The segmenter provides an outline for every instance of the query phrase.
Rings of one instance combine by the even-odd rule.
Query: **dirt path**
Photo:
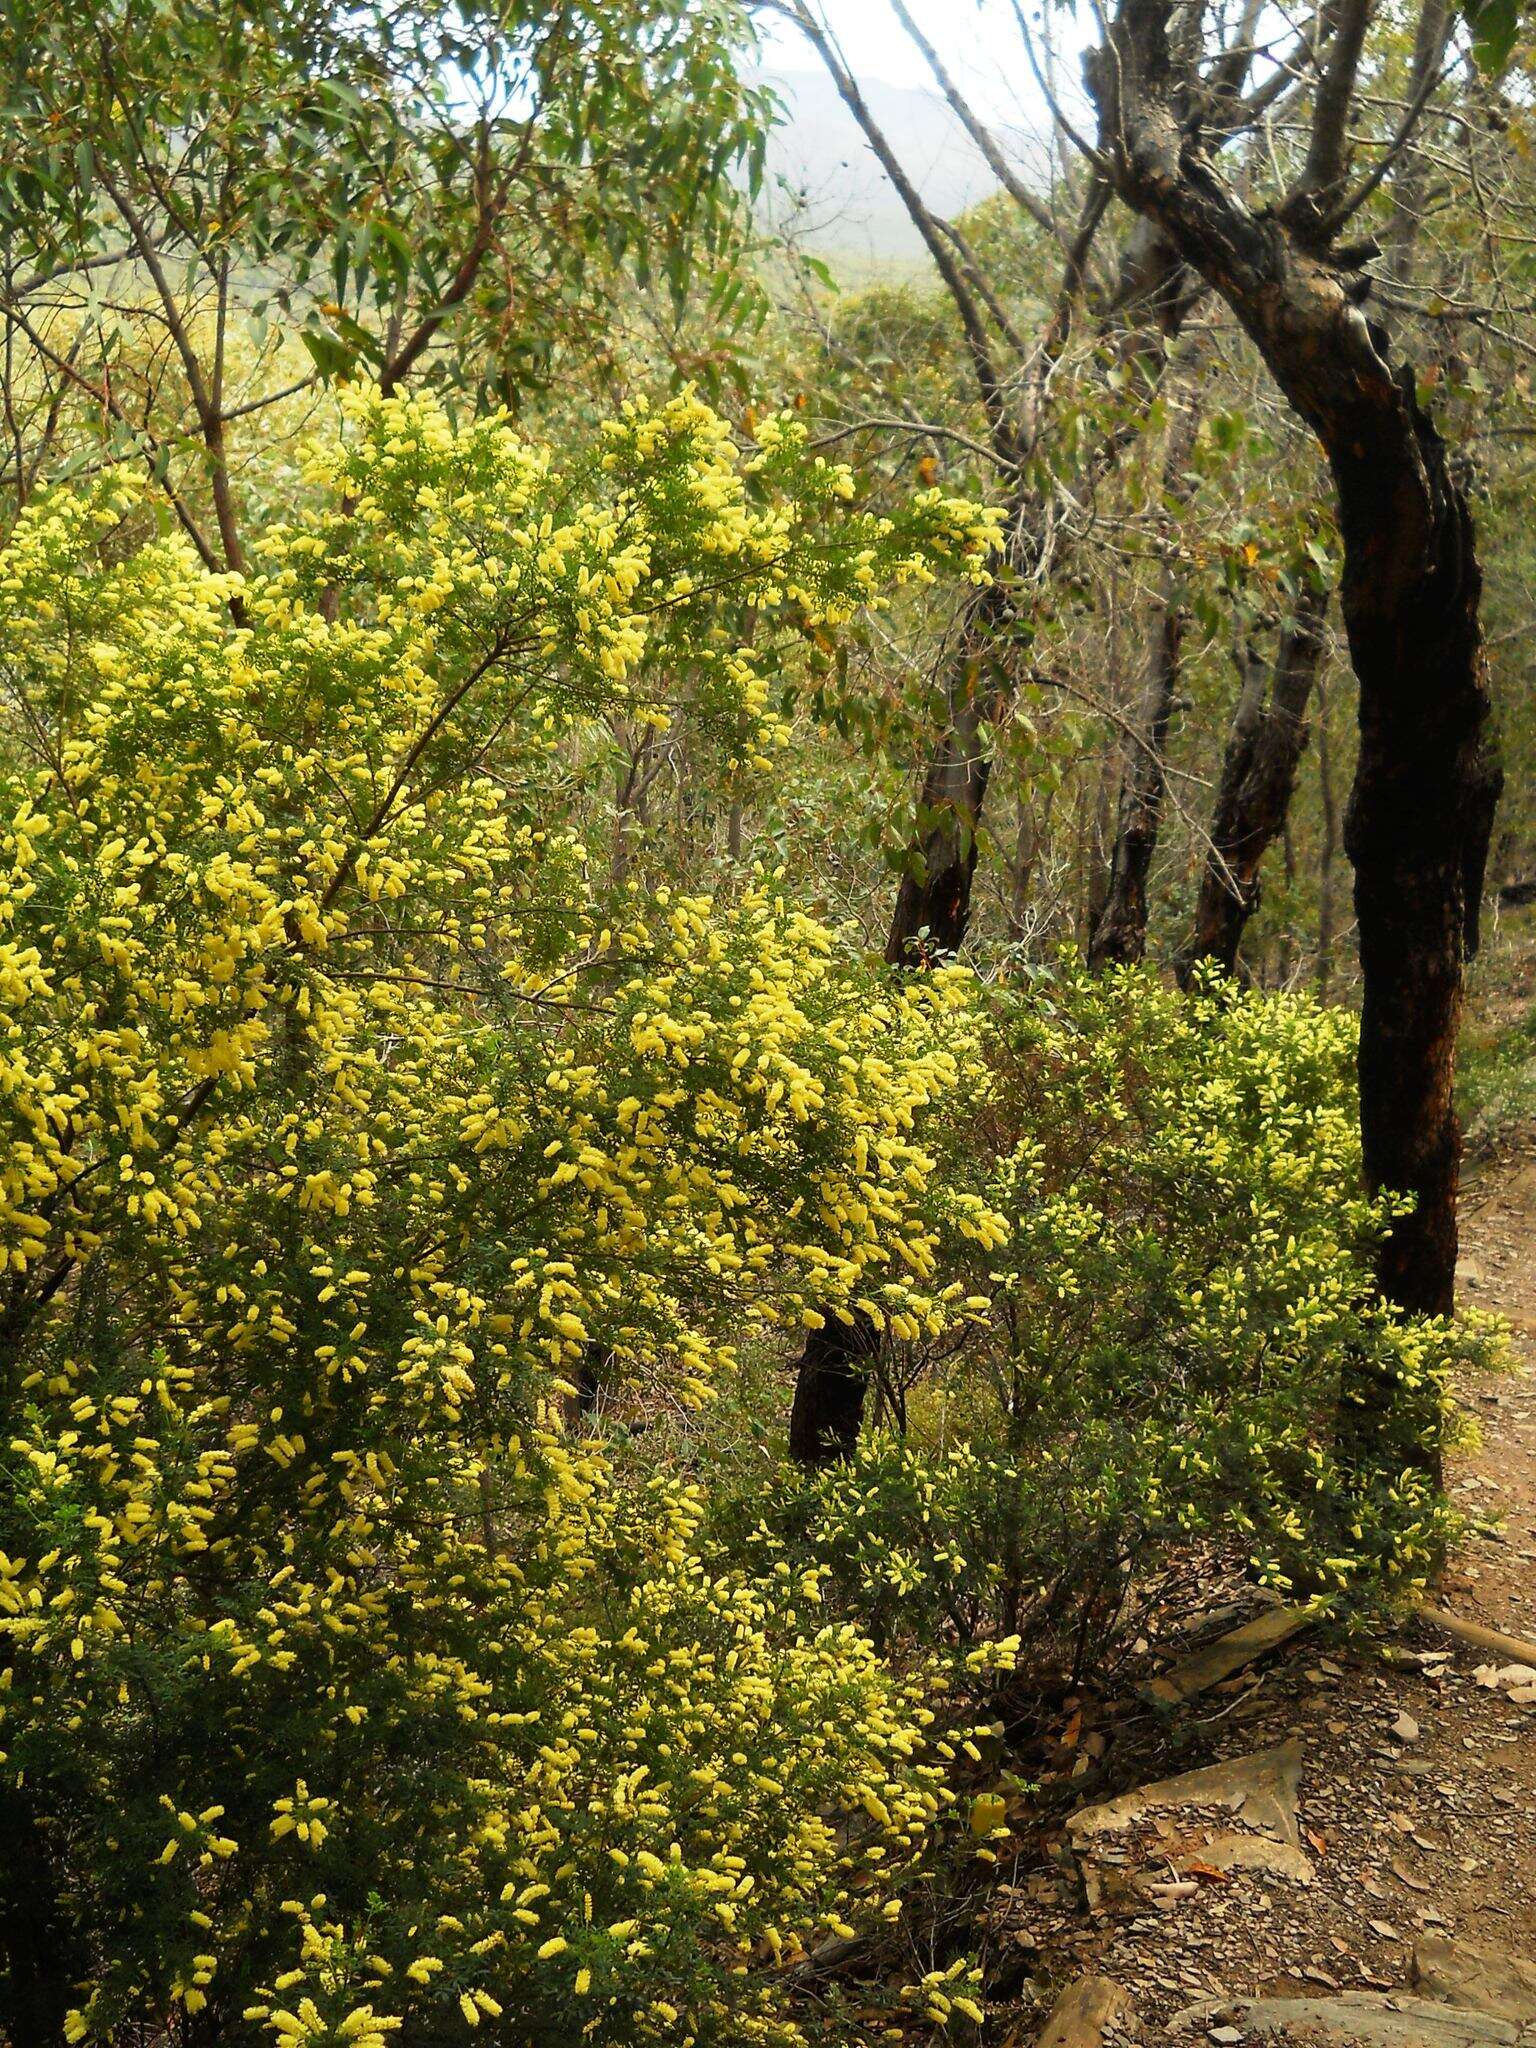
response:
[[[1516,1634],[1536,1635],[1536,1377],[1518,1377],[1480,1390],[1475,1401],[1484,1442],[1463,1466],[1454,1488],[1459,1503],[1469,1516],[1500,1519],[1499,1533],[1491,1540],[1469,1540],[1446,1582],[1446,1591],[1471,1615]],[[1470,1183],[1463,1224],[1464,1251],[1459,1273],[1464,1300],[1496,1310],[1511,1324],[1522,1366],[1536,1376],[1536,1143],[1536,1139]]]
[[[1488,1660],[1423,1627],[1388,1642],[1339,1648],[1304,1630],[1268,1661],[1230,1677],[1166,1718],[1127,1710],[1128,1701],[1085,1703],[1088,1726],[1103,1717],[1082,1776],[1083,1804],[1180,1772],[1294,1744],[1300,1760],[1299,1790],[1293,1774],[1289,1845],[1264,1853],[1258,1803],[1237,1812],[1188,1800],[1180,1811],[1143,1813],[1128,1829],[1087,1845],[1071,1831],[1020,1859],[996,1902],[991,1939],[998,1960],[1013,1946],[1035,1982],[996,2035],[1011,2048],[1036,2040],[1054,1988],[1080,1970],[1101,1971],[1132,1996],[1138,2019],[1061,2035],[1063,2043],[1229,2041],[1271,2038],[1244,2025],[1243,1998],[1370,1993],[1378,2006],[1408,1990],[1436,1940],[1532,1960],[1531,2032],[1469,2034],[1469,2041],[1536,2040],[1536,1695],[1524,1703],[1491,1686]],[[1461,1615],[1513,1634],[1536,1639],[1536,1135],[1468,1186],[1463,1280],[1468,1300],[1497,1309],[1514,1325],[1523,1372],[1473,1391],[1482,1441],[1457,1461],[1454,1493],[1474,1524],[1444,1580],[1441,1598]],[[1202,1843],[1229,1842],[1233,1826],[1257,1839],[1260,1868],[1224,1869]],[[1406,2048],[1443,2037],[1406,2005],[1390,2017]],[[1272,2038],[1335,2042],[1358,2037],[1309,2029]],[[1207,2016],[1170,2024],[1200,2001],[1217,2002]]]

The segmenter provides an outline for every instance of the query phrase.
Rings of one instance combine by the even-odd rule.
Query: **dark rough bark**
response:
[[[800,1363],[790,1423],[789,1442],[790,1455],[804,1466],[823,1466],[850,1455],[857,1442],[866,1399],[869,1364],[878,1351],[878,1334],[868,1315],[856,1310],[851,1325],[829,1317],[823,1328],[810,1332]]]
[[[1322,834],[1319,855],[1319,901],[1317,951],[1317,992],[1321,1001],[1328,1000],[1332,978],[1335,918],[1334,899],[1334,867],[1340,837],[1331,748],[1328,704],[1325,673],[1320,673],[1318,689],[1317,747]]]
[[[86,1973],[86,1962],[58,1907],[55,1875],[29,1795],[14,1788],[0,1788],[0,2035],[18,2045],[61,2042],[68,2010],[76,2003],[75,1985]]]
[[[1447,473],[1443,443],[1415,406],[1415,438],[1436,505],[1423,547],[1427,565],[1407,579],[1398,604],[1383,606],[1371,585],[1373,500],[1381,512],[1379,488],[1354,477],[1346,529],[1345,621],[1361,690],[1359,760],[1345,821],[1344,844],[1353,866],[1363,990],[1359,1070],[1365,1167],[1370,1185],[1413,1193],[1415,1212],[1392,1227],[1377,1265],[1385,1296],[1409,1310],[1443,1314],[1453,1306],[1460,1140],[1452,1095],[1466,960],[1476,948],[1485,863],[1501,778],[1485,730],[1488,702],[1478,625],[1480,580],[1469,508]],[[1354,528],[1357,568],[1351,577],[1349,529]]]
[[[1447,1310],[1453,1301],[1460,1139],[1451,1096],[1465,961],[1477,943],[1479,902],[1500,776],[1488,734],[1489,699],[1479,626],[1480,581],[1471,516],[1436,427],[1418,403],[1412,367],[1390,361],[1386,335],[1360,311],[1367,287],[1357,268],[1331,252],[1308,205],[1255,215],[1221,180],[1201,139],[1198,106],[1175,71],[1166,34],[1171,0],[1124,0],[1107,47],[1088,64],[1104,149],[1122,197],[1171,239],[1185,260],[1220,292],[1251,336],[1287,398],[1319,438],[1334,477],[1344,549],[1341,607],[1360,692],[1360,757],[1344,837],[1353,866],[1363,984],[1360,1061],[1362,1142],[1368,1182],[1412,1195],[1415,1209],[1390,1230],[1377,1261],[1383,1296],[1411,1312]]]
[[[1165,748],[1176,701],[1181,664],[1184,616],[1175,601],[1160,602],[1136,732],[1127,746],[1107,891],[1094,921],[1087,952],[1088,965],[1098,971],[1115,964],[1136,964],[1144,958],[1147,926],[1147,882],[1157,843],[1167,782]]]
[[[1250,655],[1244,657],[1244,678],[1223,759],[1192,935],[1179,958],[1179,978],[1187,984],[1197,963],[1208,960],[1233,973],[1245,928],[1260,903],[1260,866],[1270,846],[1284,828],[1309,730],[1308,710],[1324,654],[1325,596],[1307,585],[1299,596],[1296,615],[1285,625],[1271,670]]]

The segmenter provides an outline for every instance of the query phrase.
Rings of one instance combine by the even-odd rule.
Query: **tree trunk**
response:
[[[959,628],[958,645],[948,667],[944,729],[929,759],[920,796],[918,833],[900,882],[884,958],[895,967],[920,967],[959,950],[968,931],[979,825],[993,761],[984,730],[1003,710],[1007,687],[1000,674],[997,638],[1007,625],[1008,609],[1000,584],[992,584],[976,592],[967,603]]]
[[[1364,993],[1359,1060],[1362,1140],[1367,1183],[1413,1197],[1413,1212],[1393,1223],[1378,1254],[1377,1277],[1384,1298],[1408,1311],[1446,1311],[1453,1302],[1460,1139],[1451,1095],[1465,961],[1477,943],[1480,893],[1500,778],[1487,732],[1489,697],[1479,629],[1480,580],[1471,516],[1436,427],[1419,405],[1412,367],[1389,362],[1387,336],[1359,310],[1369,287],[1359,268],[1369,249],[1332,253],[1326,192],[1309,186],[1256,216],[1222,180],[1201,140],[1198,96],[1173,62],[1167,31],[1173,0],[1123,0],[1108,42],[1088,63],[1102,148],[1122,197],[1168,236],[1186,261],[1220,292],[1256,344],[1282,391],[1321,442],[1335,482],[1344,552],[1341,607],[1360,692],[1360,756],[1344,837],[1353,865]],[[1352,1426],[1366,1439],[1386,1421],[1373,1389],[1356,1390]]]
[[[917,966],[959,950],[969,929],[977,835],[992,766],[984,731],[1006,709],[1018,654],[1004,643],[1021,616],[1017,592],[1035,577],[1049,539],[1049,503],[1028,483],[1013,496],[995,582],[975,593],[967,604],[945,688],[946,717],[924,773],[918,840],[900,884],[885,956],[892,965]],[[1135,371],[1149,404],[1161,380],[1168,350],[1181,331],[1196,294],[1190,275],[1162,235],[1138,222],[1122,246],[1116,290],[1101,329],[1121,372]],[[1131,408],[1084,465],[1089,481],[1107,475],[1142,428]],[[1196,422],[1181,423],[1175,437],[1185,463]]]
[[[1317,992],[1320,1001],[1327,1002],[1331,991],[1335,922],[1334,866],[1339,842],[1338,807],[1334,784],[1332,750],[1325,676],[1320,675],[1318,690],[1318,749],[1319,797],[1322,825],[1319,859],[1319,897],[1317,963]]]
[[[791,1457],[804,1466],[821,1467],[851,1455],[857,1443],[867,1395],[869,1364],[878,1353],[879,1341],[873,1322],[863,1311],[854,1310],[851,1324],[829,1317],[823,1328],[810,1332],[800,1361],[789,1430],[789,1446]]]
[[[1006,644],[1021,615],[1016,589],[1034,576],[1049,537],[1049,503],[1026,482],[1013,497],[998,578],[968,602],[946,685],[946,719],[925,771],[918,840],[898,889],[885,957],[892,966],[915,969],[959,950],[969,929],[979,826],[993,762],[984,731],[1005,709],[1019,652]],[[818,1466],[853,1454],[862,1422],[868,1360],[878,1352],[878,1335],[861,1313],[848,1325],[827,1311],[825,1329],[813,1333],[798,1362],[790,1450],[799,1461]],[[1163,236],[1138,222],[1123,246],[1117,288],[1104,328],[1122,370],[1138,367],[1149,399],[1161,376],[1168,347],[1181,328],[1196,294],[1193,281]],[[1087,467],[1093,477],[1105,475],[1135,438],[1141,425],[1130,410],[1096,450]],[[1138,351],[1151,345],[1151,362],[1141,366]]]
[[[62,2042],[68,2010],[77,2002],[76,1988],[89,1966],[60,1906],[54,1865],[28,1794],[13,1787],[0,1787],[0,2031],[18,2047]]]
[[[1326,596],[1304,583],[1294,618],[1284,627],[1271,671],[1250,655],[1244,658],[1244,679],[1226,747],[1212,819],[1210,845],[1197,902],[1193,933],[1179,959],[1179,979],[1187,985],[1198,962],[1210,961],[1233,973],[1244,931],[1260,900],[1259,870],[1270,845],[1285,826],[1299,762],[1308,736],[1308,707],[1323,658]]]
[[[1171,592],[1160,601],[1135,736],[1127,743],[1107,892],[1094,920],[1087,952],[1088,966],[1099,971],[1113,964],[1137,964],[1144,958],[1148,915],[1147,882],[1157,843],[1166,788],[1165,746],[1176,700],[1181,663],[1183,615]]]
[[[1428,532],[1379,540],[1385,521],[1381,482],[1357,473],[1340,480],[1346,533],[1344,616],[1360,690],[1360,753],[1345,821],[1344,844],[1352,864],[1363,990],[1359,1065],[1364,1162],[1369,1185],[1413,1194],[1416,1208],[1388,1232],[1377,1271],[1384,1295],[1407,1310],[1443,1314],[1453,1307],[1460,1139],[1452,1095],[1465,961],[1476,950],[1486,853],[1502,779],[1485,736],[1488,701],[1478,621],[1480,580],[1469,508],[1447,472],[1444,445],[1405,389],[1404,396],[1434,508]],[[1384,604],[1374,577],[1390,547],[1401,579],[1397,601]]]

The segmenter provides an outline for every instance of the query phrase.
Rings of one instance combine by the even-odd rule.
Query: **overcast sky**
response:
[[[1041,127],[1044,110],[1026,61],[1010,0],[909,0],[910,10],[971,102],[989,120],[1034,131]],[[825,14],[856,74],[896,86],[934,89],[932,75],[886,0],[821,0]],[[803,70],[819,60],[799,32],[776,14],[760,15],[766,70]],[[1052,9],[1058,33],[1076,47],[1083,38],[1061,9]],[[1077,80],[1075,58],[1062,84],[1075,99]],[[1038,18],[1041,0],[1023,0],[1032,23]]]

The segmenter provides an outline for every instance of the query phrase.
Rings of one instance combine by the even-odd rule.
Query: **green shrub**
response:
[[[1189,1546],[1206,1545],[1282,1592],[1305,1592],[1340,1611],[1420,1585],[1451,1531],[1449,1507],[1423,1467],[1455,1428],[1452,1370],[1490,1355],[1490,1333],[1476,1322],[1402,1321],[1372,1299],[1368,1257],[1387,1210],[1363,1197],[1353,1096],[1354,1020],[1301,997],[1263,997],[1213,985],[1187,999],[1143,971],[1096,977],[1068,961],[1055,975],[990,992],[990,1085],[973,1116],[946,1137],[946,1173],[971,1169],[986,1205],[1009,1223],[1009,1241],[966,1279],[987,1317],[966,1344],[899,1348],[886,1362],[882,1417],[847,1467],[723,1495],[717,1513],[728,1544],[827,1567],[831,1599],[886,1645],[1016,1634],[1076,1643],[1080,1655],[1130,1619],[1133,1578]],[[1363,1385],[1378,1393],[1369,1462],[1348,1453],[1338,1425],[1341,1401]]]
[[[610,706],[662,719],[661,690],[691,646],[747,747],[763,743],[760,679],[725,631],[740,603],[843,618],[887,580],[969,560],[986,536],[934,493],[907,527],[842,508],[846,478],[805,456],[782,423],[746,452],[696,399],[626,413],[576,480],[494,418],[456,434],[434,406],[360,396],[315,476],[343,508],[264,540],[265,571],[245,582],[208,576],[180,540],[128,545],[122,486],[37,504],[0,560],[6,695],[0,885],[0,1254],[0,2026],[13,2042],[325,2045],[797,2040],[780,1960],[890,1908],[947,1794],[928,1678],[899,1682],[798,1576],[705,1570],[693,1496],[662,1477],[635,1496],[561,1432],[573,1376],[594,1347],[654,1401],[695,1402],[735,1341],[858,1295],[912,1334],[943,1321],[943,1232],[980,1224],[934,1188],[921,1128],[970,1058],[963,996],[843,972],[832,935],[758,886],[726,913],[667,893],[608,922],[578,845],[539,826],[538,774],[557,737]]]

